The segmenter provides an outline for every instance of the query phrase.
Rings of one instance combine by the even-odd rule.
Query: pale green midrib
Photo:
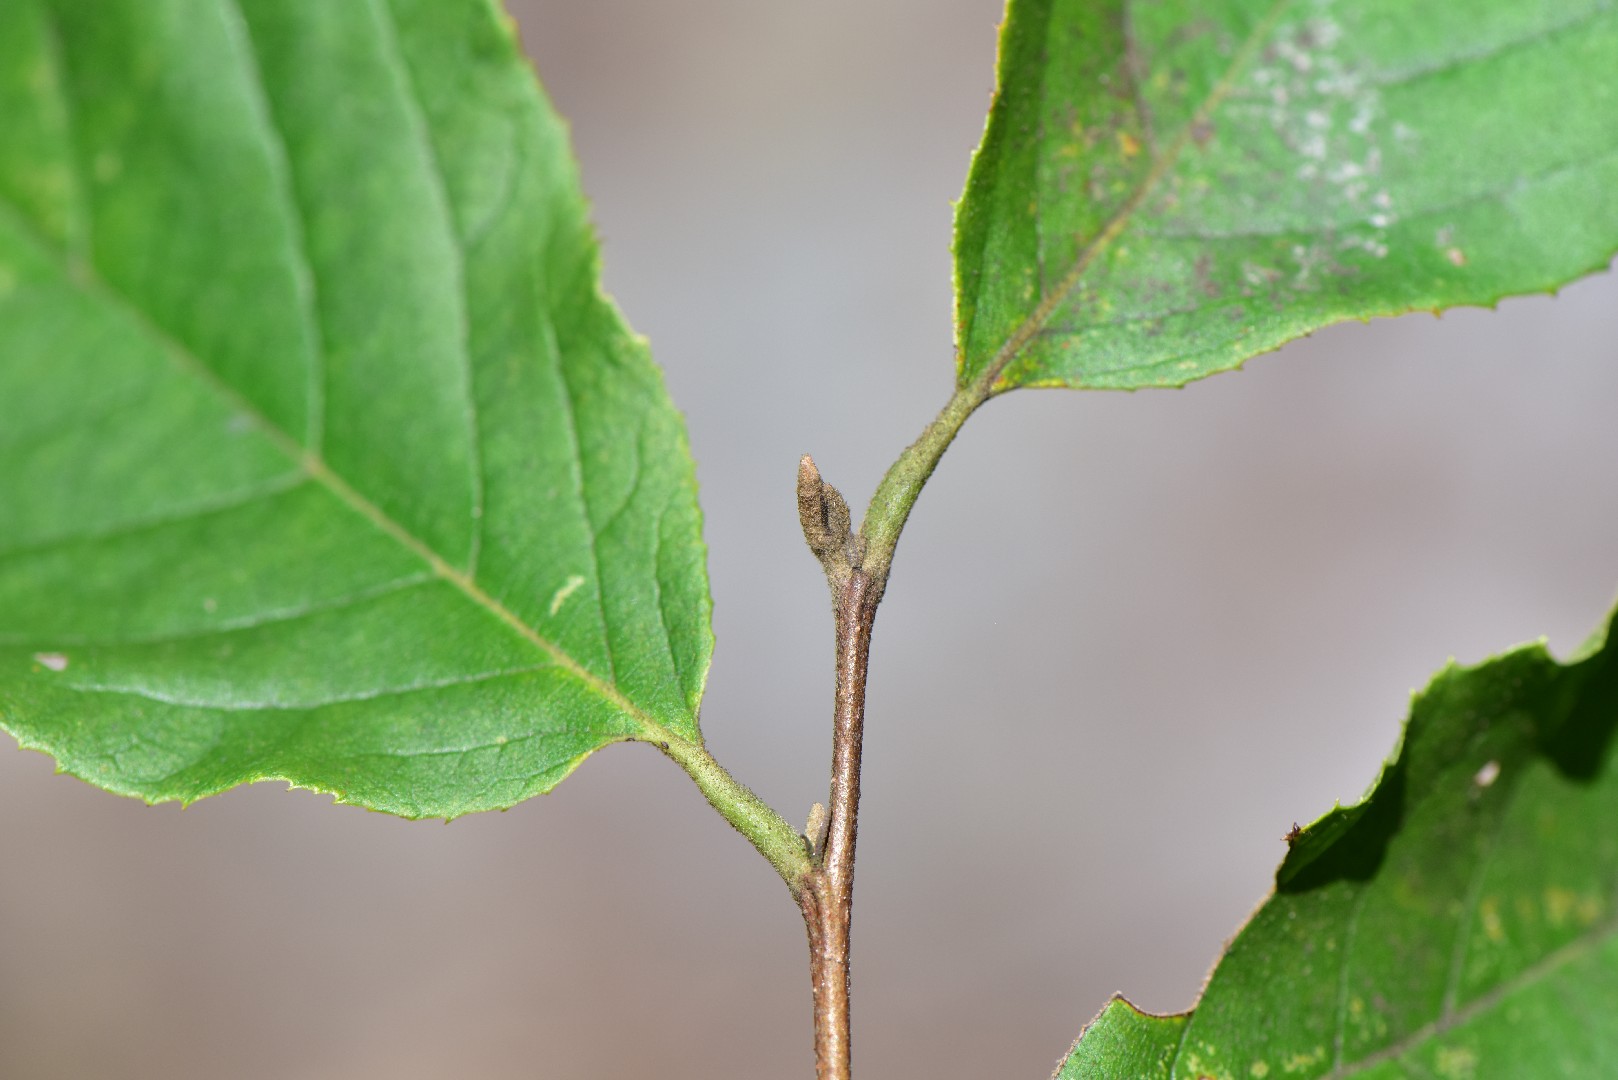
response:
[[[996,393],[1010,388],[994,386],[1003,372],[1070,297],[1097,256],[1134,220],[1134,215],[1175,164],[1198,124],[1206,121],[1230,93],[1237,75],[1247,64],[1292,0],[1277,0],[1269,12],[1261,19],[1209,94],[1177,136],[1173,144],[1156,161],[1139,188],[1078,255],[1072,268],[998,349],[980,377],[972,381]],[[1403,78],[1426,77],[1490,59],[1577,30],[1587,24],[1603,20],[1618,10],[1618,5],[1605,3],[1523,38],[1512,39],[1475,54],[1450,58],[1446,63],[1403,74]],[[1526,179],[1530,182],[1544,182],[1566,173],[1589,167],[1613,155],[1610,151],[1595,158],[1568,162]],[[1511,189],[1483,193],[1458,201],[1456,205],[1507,197],[1521,186],[1514,183]],[[1399,216],[1404,219],[1442,212],[1453,207],[1425,208]],[[1043,278],[1043,248],[1036,211],[1036,249]],[[1164,235],[1219,241],[1228,237],[1189,233]],[[1053,382],[1032,382],[1026,385],[1070,385],[1066,378]],[[1071,333],[1078,334],[1096,328],[1088,325]],[[1265,234],[1234,233],[1229,238]],[[1142,111],[1142,123],[1149,125],[1149,117]],[[1377,87],[1397,84],[1399,78]]]
[[[470,419],[474,506],[469,572],[460,572],[330,469],[317,451],[304,448],[273,423],[250,401],[98,274],[93,265],[93,252],[86,238],[81,281],[64,265],[64,277],[84,290],[101,292],[104,300],[132,315],[180,364],[253,421],[291,461],[337,497],[425,561],[434,574],[447,581],[645,729],[650,737],[685,741],[626,698],[612,682],[604,682],[479,587],[474,579],[482,529],[482,452],[474,415]],[[233,14],[244,37],[245,55],[262,123],[275,143],[271,156],[280,168],[275,177],[297,244],[297,265],[308,291],[300,290],[306,331],[317,348],[318,359],[324,356],[324,324],[318,317],[318,278],[308,260],[301,226],[303,214],[270,97],[259,67],[250,24],[236,0],[227,0],[223,8]],[[456,255],[455,278],[462,293],[457,307],[461,366],[469,414],[476,414],[469,387],[471,361],[467,341],[464,253],[449,203],[440,162],[407,65],[398,47],[397,30],[390,7],[380,0],[367,0],[375,20],[385,31],[387,54],[384,60],[402,84],[413,129],[428,163],[436,197]],[[51,256],[54,248],[38,235],[27,215],[12,207],[12,215],[24,223],[35,245]],[[71,128],[71,101],[64,82],[56,87]],[[75,202],[75,216],[89,229],[82,188]],[[55,46],[60,47],[60,27],[48,9],[45,16]],[[325,429],[323,412],[310,434],[316,437]],[[311,406],[323,407],[323,392]],[[323,366],[317,364],[313,378],[319,379]]]
[[[1235,54],[1226,70],[1168,148],[1159,155],[1137,189],[1078,255],[1072,267],[997,352],[989,368],[993,373],[986,381],[991,388],[1004,369],[1043,328],[1071,295],[1096,259],[1134,219],[1134,215],[1151,195],[1176,163],[1196,128],[1206,121],[1232,90],[1236,77],[1250,60],[1292,0],[1277,0],[1268,13],[1257,23],[1248,39]],[[1036,220],[1036,245],[1043,249],[1043,240]]]
[[[1277,0],[1233,56],[1227,68],[1171,144],[1154,161],[1143,181],[1076,257],[1073,265],[996,351],[981,375],[971,381],[973,386],[981,385],[992,395],[1010,387],[995,387],[1002,373],[1043,328],[1069,298],[1097,258],[1134,219],[1134,215],[1157,188],[1191,140],[1192,132],[1207,119],[1231,92],[1238,74],[1245,68],[1292,0]],[[1036,246],[1042,250],[1043,241],[1036,222]]]
[[[344,504],[426,563],[433,573],[457,588],[469,599],[509,627],[587,687],[643,728],[643,739],[700,746],[701,742],[686,739],[627,699],[618,689],[591,673],[563,649],[540,634],[348,484],[316,455],[306,450],[266,417],[255,405],[153,321],[140,307],[107,283],[88,265],[77,276],[48,242],[39,236],[29,217],[7,201],[8,216],[20,224],[21,234],[48,260],[62,267],[64,282],[130,318],[184,370],[221,398],[229,407],[248,417],[277,449]]]
[[[484,481],[483,453],[476,408],[471,354],[465,253],[438,150],[413,75],[399,45],[396,21],[384,0],[366,0],[378,32],[383,66],[399,82],[400,98],[430,186],[440,225],[451,242],[455,302],[455,353],[461,381],[472,510],[466,575],[475,579],[483,539]],[[323,451],[327,403],[325,380],[328,339],[320,278],[309,256],[305,214],[296,173],[276,111],[275,100],[264,77],[251,22],[237,0],[222,0],[222,9],[232,17],[239,31],[245,77],[262,129],[292,248],[303,326],[311,348],[308,415],[308,447],[317,455]]]

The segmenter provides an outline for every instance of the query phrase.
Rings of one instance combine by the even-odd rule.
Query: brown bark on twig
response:
[[[826,838],[815,868],[806,875],[799,897],[810,945],[817,1080],[851,1080],[851,1055],[849,1000],[849,950],[865,694],[870,640],[880,590],[858,565],[850,567],[840,583],[834,579],[836,626],[836,688],[832,772]]]

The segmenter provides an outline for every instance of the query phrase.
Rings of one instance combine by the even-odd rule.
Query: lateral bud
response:
[[[807,543],[834,585],[845,580],[852,571],[860,566],[864,550],[863,539],[853,533],[850,511],[845,499],[834,487],[822,479],[811,457],[805,454],[800,461],[797,479],[797,497],[800,522]]]
[[[829,810],[822,804],[816,801],[811,808],[803,834],[811,860],[818,865],[821,859],[829,829],[830,819]]]

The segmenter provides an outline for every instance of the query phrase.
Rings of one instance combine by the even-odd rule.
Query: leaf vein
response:
[[[592,579],[602,640],[611,683],[617,686],[618,678],[612,639],[606,616],[605,582],[602,577],[599,547],[599,533],[591,516],[586,487],[587,461],[583,453],[574,387],[568,373],[568,366],[561,354],[553,324],[547,312],[541,323],[549,346],[547,351],[556,360],[556,372],[563,391],[562,399],[573,459],[577,466],[573,491],[581,519],[589,533],[589,543],[592,566]]]
[[[1487,202],[1506,201],[1533,187],[1557,181],[1574,174],[1601,166],[1618,158],[1618,142],[1613,148],[1582,160],[1559,163],[1535,173],[1513,179],[1507,184],[1477,192],[1437,205],[1419,207],[1391,219],[1389,224],[1446,214]],[[1331,223],[1324,229],[1273,227],[1225,231],[1181,230],[1141,228],[1140,234],[1158,239],[1212,241],[1237,241],[1247,239],[1270,239],[1289,236],[1306,237],[1331,236],[1364,224],[1363,223]]]
[[[168,634],[139,635],[119,637],[49,637],[52,648],[110,648],[174,644],[185,642],[198,642],[232,633],[291,623],[313,616],[339,612],[368,601],[408,590],[415,586],[440,580],[430,573],[422,573],[384,582],[337,597],[313,601],[297,606],[254,613],[233,619],[220,620],[206,628]],[[27,644],[42,640],[38,635],[26,639],[0,635],[0,644],[13,645]]]
[[[59,21],[47,3],[39,7],[47,45],[50,90],[54,92],[62,114],[68,153],[69,211],[66,255],[70,268],[83,273],[93,264],[93,222],[77,145],[77,112],[67,85],[69,74],[67,70],[65,46]]]
[[[402,750],[349,751],[335,755],[346,758],[372,758],[376,757],[406,759],[429,757],[457,757],[488,750],[495,750],[502,755],[513,745],[527,741],[573,737],[579,734],[567,725],[557,730],[527,732],[499,740],[460,747]],[[519,777],[491,777],[491,783],[511,780]],[[523,776],[533,776],[539,773],[524,773]]]
[[[1341,965],[1339,969],[1335,1013],[1333,1024],[1333,1076],[1341,1071],[1346,1034],[1351,968],[1358,935],[1359,923],[1370,896],[1370,888],[1362,887],[1351,903],[1349,912],[1344,924],[1344,942]]]
[[[168,355],[179,369],[201,382],[230,407],[249,416],[277,448],[350,509],[426,563],[432,571],[464,593],[467,599],[497,618],[645,730],[646,738],[672,741],[679,737],[617,690],[616,680],[605,682],[558,645],[549,640],[462,573],[331,470],[319,456],[306,451],[184,345],[157,324],[132,299],[92,272],[77,278],[70,273],[65,257],[45,242],[30,224],[26,234],[44,257],[62,263],[68,280],[90,297],[122,313]],[[554,329],[547,323],[553,354],[555,349]]]
[[[1503,810],[1496,812],[1487,835],[1480,842],[1473,871],[1470,876],[1457,927],[1456,940],[1452,954],[1450,968],[1441,1002],[1441,1016],[1447,1016],[1454,1012],[1467,958],[1469,954],[1476,917],[1481,904],[1484,883],[1504,827],[1506,815]]]
[[[245,85],[259,116],[265,136],[263,142],[273,177],[273,187],[284,215],[296,284],[300,322],[309,347],[309,366],[306,382],[306,428],[304,444],[311,452],[323,453],[326,403],[327,336],[321,312],[319,276],[310,257],[304,208],[298,194],[286,138],[277,121],[273,99],[264,80],[252,26],[238,0],[220,0],[227,32],[233,35],[245,74]]]
[[[1159,151],[1152,114],[1143,94],[1144,68],[1139,49],[1139,42],[1134,27],[1134,6],[1131,0],[1120,0],[1122,31],[1125,43],[1124,70],[1129,80],[1132,103],[1141,125],[1142,142],[1148,153],[1155,154]]]
[[[673,500],[672,496],[659,512],[654,530],[654,570],[651,579],[659,620],[670,665],[675,675],[682,698],[687,694],[687,673],[679,655],[674,648],[674,634],[668,614],[667,601],[663,587],[663,554],[665,547],[663,540],[663,524]]]
[[[64,689],[83,693],[134,697],[172,706],[205,709],[223,712],[310,712],[339,705],[399,697],[523,676],[550,669],[551,665],[541,664],[466,674],[392,687],[374,688],[307,701],[285,702],[262,700],[239,702],[220,702],[196,698],[152,688],[127,685],[82,683],[64,684]]]
[[[991,392],[998,392],[995,385],[1006,368],[1037,335],[1073,293],[1098,256],[1121,234],[1177,161],[1195,130],[1202,126],[1234,87],[1236,76],[1250,61],[1292,0],[1277,0],[1262,17],[1200,106],[1169,147],[1157,157],[1140,184],[1094,237],[1081,248],[1073,264],[1057,284],[1016,328],[997,351],[979,378]]]
[[[158,513],[125,521],[103,530],[90,530],[53,536],[41,541],[0,548],[0,559],[43,553],[68,546],[105,542],[246,507],[292,491],[309,482],[309,476],[303,470],[295,470],[270,479],[260,484],[230,492],[223,492],[208,498]]]
[[[1613,14],[1616,5],[1609,2],[1596,5],[1584,12],[1525,35],[1479,49],[1454,55],[1434,63],[1419,65],[1369,78],[1363,83],[1366,87],[1379,90],[1400,86],[1488,61],[1531,46],[1568,32],[1580,29]]]
[[[1334,1070],[1330,1080],[1338,1080],[1365,1072],[1387,1061],[1396,1059],[1427,1040],[1439,1037],[1497,1006],[1519,991],[1553,975],[1563,967],[1584,957],[1606,938],[1618,932],[1618,916],[1596,924],[1577,937],[1487,993],[1449,1014],[1409,1033],[1394,1044]]]
[[[421,145],[428,167],[427,172],[440,208],[455,237],[452,271],[459,292],[455,309],[458,360],[462,378],[461,390],[471,453],[472,525],[466,574],[469,579],[476,580],[482,544],[486,470],[474,389],[465,242],[459,232],[448,182],[417,83],[400,46],[396,17],[386,0],[367,0],[382,31],[380,37],[405,91],[405,100],[414,133]]]

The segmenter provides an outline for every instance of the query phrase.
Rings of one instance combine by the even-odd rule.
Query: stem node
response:
[[[809,938],[818,1080],[849,1080],[851,1073],[849,997],[849,951],[865,695],[870,641],[879,594],[865,570],[852,567],[836,595],[837,674],[831,783],[823,843],[814,868],[804,876],[799,896]]]

